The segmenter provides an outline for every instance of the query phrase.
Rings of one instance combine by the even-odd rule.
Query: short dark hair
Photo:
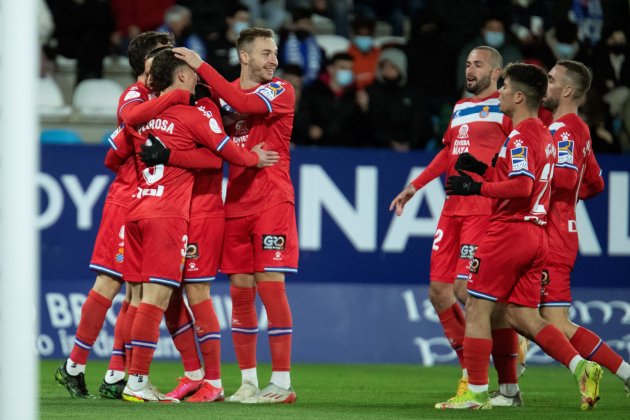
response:
[[[173,84],[175,71],[180,67],[188,65],[183,60],[176,58],[172,49],[164,49],[156,54],[153,60],[150,72],[150,88],[154,93],[158,94]]]
[[[503,60],[502,56],[499,51],[492,47],[486,45],[482,45],[476,47],[471,50],[471,52],[475,50],[487,51],[490,55],[491,60],[491,64],[496,68],[502,68],[503,66]]]
[[[502,75],[504,79],[509,78],[511,83],[516,91],[520,91],[525,95],[528,108],[533,109],[537,109],[546,93],[548,80],[546,71],[537,65],[520,63],[510,63],[504,70]]]
[[[238,2],[230,2],[230,3],[227,7],[227,11],[226,16],[230,17],[234,17],[237,13],[241,11],[250,12],[250,8],[240,2],[236,1]]]
[[[354,61],[354,60],[353,56],[346,52],[338,52],[333,55],[330,59],[329,64],[331,65],[335,64],[338,61]]]
[[[305,7],[298,7],[293,10],[291,14],[292,16],[292,20],[294,23],[300,20],[305,19],[311,19],[313,12],[311,8]]]
[[[128,49],[128,61],[136,78],[144,72],[144,63],[147,57],[147,54],[161,44],[168,45],[174,45],[174,39],[173,34],[166,32],[147,31],[140,34],[131,40]]]
[[[369,33],[374,34],[376,27],[376,21],[366,16],[359,15],[354,18],[352,25],[352,28],[355,34],[361,29],[367,29]]]
[[[237,51],[241,51],[251,44],[255,39],[260,38],[273,38],[274,34],[273,30],[269,29],[262,28],[256,27],[248,28],[241,31],[238,38],[236,42]]]
[[[574,94],[575,99],[582,99],[590,89],[592,78],[589,68],[581,62],[569,60],[560,60],[555,64],[562,66],[567,70],[566,74],[571,80],[573,84]]]

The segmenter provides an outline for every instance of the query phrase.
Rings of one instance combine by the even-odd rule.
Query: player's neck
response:
[[[578,107],[572,103],[560,103],[553,113],[552,112],[553,120],[555,121],[564,116],[568,114],[577,114],[578,110]]]
[[[515,110],[511,117],[513,124],[513,126],[517,126],[519,124],[523,121],[530,118],[537,118],[538,114],[537,115],[537,110],[531,110],[525,107],[523,107]]]
[[[494,86],[490,86],[482,91],[473,96],[474,97],[472,98],[479,99],[485,98],[491,95],[497,91],[496,85]]]
[[[240,80],[240,87],[245,90],[252,89],[260,85],[262,82],[255,79],[244,69],[241,71]]]

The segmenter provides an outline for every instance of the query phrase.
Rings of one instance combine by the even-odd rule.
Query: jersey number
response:
[[[439,242],[442,240],[443,236],[443,230],[441,229],[437,229],[435,234],[433,243],[432,248],[434,251],[438,251],[439,249]]]
[[[155,166],[144,169],[142,173],[144,178],[148,185],[152,185],[162,179],[164,175],[164,164],[160,164]]]
[[[540,202],[544,196],[548,189],[551,183],[551,180],[553,176],[554,168],[555,167],[553,163],[547,163],[544,167],[538,182],[544,182],[545,184],[541,192],[540,192],[532,209],[532,214],[546,214],[547,212],[543,204],[540,204]]]

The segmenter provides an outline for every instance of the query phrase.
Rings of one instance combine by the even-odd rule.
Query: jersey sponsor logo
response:
[[[561,133],[562,140],[558,142],[558,158],[557,163],[574,163],[574,141],[568,139],[569,137],[568,133]]]
[[[490,114],[490,107],[488,106],[483,106],[483,107],[480,113],[479,114],[480,118],[487,118]]]
[[[248,134],[249,132],[246,121],[244,120],[240,120],[235,123],[234,134],[234,136],[243,136]]]
[[[186,253],[185,258],[190,259],[194,259],[199,257],[199,251],[198,244],[196,243],[189,243],[186,248]]]
[[[516,147],[510,150],[511,155],[512,169],[513,171],[524,170],[528,170],[527,151],[528,147],[521,146],[520,147]]]
[[[474,256],[475,251],[477,250],[478,246],[473,244],[462,244],[460,250],[460,258],[463,259],[472,259]]]
[[[476,257],[473,257],[470,262],[469,267],[470,273],[477,274],[479,270],[480,266],[480,258]]]
[[[543,287],[549,284],[550,283],[550,279],[548,270],[544,269],[542,271],[541,280],[541,284]]]
[[[271,82],[257,92],[261,94],[271,101],[283,93],[286,89],[278,82]]]
[[[457,137],[459,139],[468,139],[469,137],[469,128],[468,124],[464,124],[460,126]]]
[[[221,134],[222,132],[221,128],[220,128],[218,123],[216,119],[212,118],[210,118],[209,123],[210,128],[214,133]]]
[[[138,98],[141,96],[141,93],[134,89],[128,91],[123,100],[124,101],[126,101]]]
[[[174,127],[174,123],[171,122],[165,119],[156,118],[151,120],[145,124],[139,129],[139,133],[143,132],[150,129],[158,130],[166,132],[170,134],[173,134]]]
[[[262,237],[262,246],[263,250],[284,250],[286,243],[286,236],[282,235],[264,234]]]

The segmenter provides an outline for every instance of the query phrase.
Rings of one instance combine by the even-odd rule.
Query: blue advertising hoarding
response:
[[[408,204],[402,217],[397,217],[387,210],[392,198],[431,161],[432,155],[424,152],[400,153],[381,150],[316,149],[298,148],[292,151],[292,176],[296,192],[296,204],[301,255],[299,273],[288,279],[288,292],[294,315],[294,360],[298,362],[378,362],[431,364],[455,360],[427,297],[429,257],[436,224],[445,198],[442,179],[435,180],[417,193]],[[80,312],[80,306],[93,282],[94,274],[87,269],[107,188],[114,176],[101,164],[107,148],[96,146],[44,146],[40,173],[41,207],[39,222],[41,230],[41,331],[38,347],[42,357],[63,357],[69,353]],[[600,196],[578,205],[580,252],[573,277],[576,301],[572,310],[575,321],[596,330],[627,358],[630,354],[630,279],[626,273],[630,257],[630,158],[622,156],[598,156],[607,188]],[[213,286],[213,294],[223,333],[223,354],[226,361],[234,360],[229,334],[230,304],[226,277],[219,277]],[[110,311],[104,330],[93,352],[95,357],[109,357],[115,314]],[[177,354],[163,329],[164,338],[156,354],[157,358],[176,358]],[[268,360],[268,344],[261,334],[259,349],[260,360]],[[264,311],[260,314],[262,335],[266,332]],[[547,361],[546,356],[534,354],[534,361]]]

